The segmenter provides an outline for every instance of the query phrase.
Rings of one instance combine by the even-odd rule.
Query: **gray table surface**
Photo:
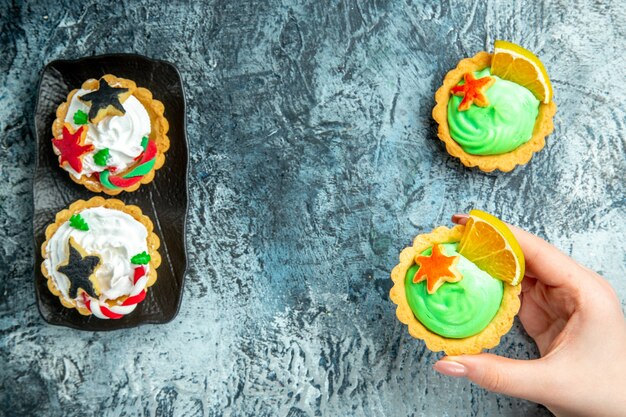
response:
[[[449,222],[449,215],[477,206],[546,238],[574,258],[603,274],[626,304],[625,213],[625,143],[626,19],[624,2],[449,1],[425,4],[412,1],[217,1],[209,2],[72,0],[63,2],[0,2],[0,158],[2,214],[0,228],[0,416],[45,415],[168,416],[312,416],[549,415],[543,406],[487,392],[465,381],[443,377],[430,369],[436,358],[397,321],[389,297],[389,274],[401,249],[417,234]],[[37,311],[33,287],[32,210],[32,175],[35,161],[32,119],[39,71],[50,59],[79,57],[110,52],[133,52],[174,62],[182,73],[187,94],[190,153],[188,244],[190,264],[180,313],[172,323],[103,334],[77,331],[45,324]],[[486,174],[465,168],[445,153],[430,115],[434,93],[446,72],[462,58],[490,48],[497,37],[520,43],[540,55],[550,74],[559,108],[546,148],[525,167],[508,174]],[[536,348],[517,322],[494,352],[516,358],[536,358]]]

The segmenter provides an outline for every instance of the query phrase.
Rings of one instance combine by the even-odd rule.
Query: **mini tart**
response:
[[[100,78],[117,87],[129,88],[130,95],[135,97],[143,106],[149,115],[151,127],[149,139],[155,142],[157,150],[156,159],[153,167],[147,174],[143,175],[140,181],[129,186],[116,189],[111,189],[103,185],[100,181],[97,174],[83,175],[77,178],[69,172],[70,178],[75,182],[83,185],[92,192],[102,192],[108,195],[119,195],[122,191],[131,192],[137,190],[141,185],[150,183],[154,179],[155,171],[163,166],[165,159],[165,154],[169,148],[170,142],[167,133],[170,125],[164,115],[164,106],[162,102],[153,98],[152,93],[146,88],[138,87],[134,81],[117,77],[111,74],[106,74]],[[65,102],[58,106],[56,113],[56,118],[52,126],[53,138],[60,138],[63,133],[63,128],[72,99],[79,90],[75,89],[69,93]],[[81,89],[92,90],[97,88],[100,80],[90,79],[82,84]],[[139,164],[139,160],[120,172],[115,174],[121,176],[129,172]]]
[[[531,139],[511,152],[497,155],[475,155],[465,152],[459,144],[451,137],[448,122],[448,104],[451,94],[450,90],[460,82],[466,73],[479,71],[491,66],[492,54],[483,51],[478,53],[474,57],[461,60],[455,69],[447,73],[443,81],[443,85],[438,89],[435,95],[436,104],[432,113],[433,118],[438,124],[438,136],[445,144],[447,152],[460,160],[462,164],[468,167],[476,167],[485,172],[497,170],[508,172],[512,170],[518,165],[523,165],[529,162],[535,152],[539,152],[545,145],[545,137],[554,130],[553,117],[556,112],[556,104],[552,101],[546,104],[541,102]]]
[[[101,197],[94,197],[87,201],[77,200],[66,209],[62,210],[56,214],[55,222],[47,227],[45,233],[46,239],[41,248],[41,253],[44,260],[41,265],[41,270],[47,281],[47,285],[52,294],[56,295],[64,307],[77,309],[81,315],[93,315],[92,311],[82,303],[78,303],[76,299],[66,298],[58,287],[52,275],[47,269],[45,264],[49,257],[47,246],[59,228],[73,216],[87,209],[101,207],[116,210],[127,214],[144,226],[147,232],[147,251],[150,256],[148,272],[144,290],[146,291],[157,281],[157,269],[161,263],[161,257],[158,251],[160,240],[153,230],[153,223],[147,216],[143,215],[139,207],[132,205],[126,205],[118,199],[105,199]],[[105,301],[107,307],[119,306],[126,301],[129,297],[125,295],[118,298]],[[84,290],[79,294],[84,297]]]
[[[504,283],[504,291],[500,307],[492,321],[479,333],[469,337],[460,339],[446,338],[432,332],[423,325],[415,316],[409,305],[406,297],[405,278],[408,270],[414,263],[415,256],[420,253],[438,243],[451,243],[460,242],[465,226],[458,225],[453,228],[441,227],[434,229],[431,233],[418,235],[414,240],[413,246],[405,248],[399,255],[400,263],[393,268],[391,275],[394,285],[390,291],[390,298],[397,305],[396,314],[399,321],[407,325],[411,336],[423,340],[431,351],[444,351],[446,355],[475,354],[479,353],[484,349],[492,348],[498,345],[501,337],[509,331],[512,326],[514,318],[521,305],[519,297],[521,290],[521,285],[513,286]]]

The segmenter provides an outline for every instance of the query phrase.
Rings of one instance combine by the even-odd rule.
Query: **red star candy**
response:
[[[475,78],[473,74],[468,72],[464,76],[465,84],[455,86],[450,90],[452,94],[464,97],[458,107],[458,111],[464,111],[469,109],[472,104],[482,107],[486,107],[490,104],[485,94],[487,89],[495,82],[495,78],[488,76],[478,79]]]
[[[459,260],[459,256],[447,256],[443,254],[441,245],[437,244],[432,247],[432,252],[430,256],[416,256],[415,263],[420,267],[413,278],[413,282],[416,283],[427,280],[427,290],[429,294],[434,294],[441,285],[445,282],[459,282],[463,277],[456,267]]]
[[[79,174],[82,170],[82,158],[84,154],[93,150],[94,149],[93,145],[83,145],[87,130],[83,125],[74,132],[72,132],[71,124],[65,123],[62,132],[62,138],[56,138],[52,139],[53,146],[60,152],[60,165],[67,163]]]

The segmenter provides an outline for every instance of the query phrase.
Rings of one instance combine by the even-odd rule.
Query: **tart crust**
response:
[[[553,100],[548,103],[541,103],[531,139],[511,152],[497,155],[475,155],[465,152],[462,148],[450,135],[447,115],[448,103],[451,95],[450,90],[461,81],[465,73],[479,71],[491,65],[492,54],[482,51],[471,58],[467,58],[460,61],[456,68],[447,73],[440,88],[436,91],[435,98],[436,104],[432,112],[433,119],[438,123],[438,136],[445,144],[446,150],[450,155],[459,159],[464,166],[471,167],[476,167],[485,172],[497,170],[508,172],[512,170],[518,165],[523,165],[529,162],[535,152],[539,152],[545,145],[545,137],[554,131],[553,117],[557,108]]]
[[[518,312],[521,304],[519,297],[521,290],[521,285],[514,286],[504,283],[504,291],[500,308],[488,326],[479,333],[470,337],[459,339],[447,338],[434,333],[429,330],[416,318],[411,309],[406,298],[405,279],[407,271],[414,263],[415,256],[437,243],[453,243],[461,240],[465,226],[457,225],[451,229],[441,226],[426,234],[420,234],[414,240],[413,245],[402,250],[399,257],[400,263],[392,270],[391,275],[394,285],[390,291],[390,298],[397,306],[396,313],[398,320],[408,326],[409,334],[415,338],[423,340],[431,351],[444,351],[446,355],[475,354],[479,353],[484,349],[492,348],[498,345],[501,337],[509,331],[512,326],[514,318]]]
[[[132,205],[126,205],[121,201],[117,199],[105,199],[102,197],[94,197],[87,201],[83,200],[78,200],[73,203],[66,209],[62,210],[56,214],[55,222],[49,225],[46,229],[45,233],[46,239],[41,248],[41,253],[44,260],[48,257],[47,249],[48,243],[59,227],[70,219],[72,215],[80,212],[88,208],[97,207],[104,207],[121,211],[130,215],[144,226],[148,233],[147,240],[148,252],[150,256],[149,264],[150,268],[148,272],[149,276],[146,286],[146,290],[156,282],[157,278],[157,269],[161,263],[161,257],[158,251],[160,244],[160,240],[157,235],[153,232],[153,223],[147,216],[143,215],[139,207]],[[61,292],[57,287],[52,277],[45,266],[44,261],[41,264],[41,270],[47,281],[47,285],[50,291],[59,298],[63,306],[69,308],[76,308],[80,314],[85,315],[93,314],[87,308],[77,305],[75,300],[65,298]],[[107,300],[107,303],[111,306],[117,305],[117,301],[122,302],[128,297],[124,296],[114,300]]]
[[[88,176],[82,175],[78,178],[68,172],[71,179],[75,182],[83,185],[92,192],[102,192],[108,195],[117,195],[123,191],[130,192],[137,190],[141,185],[150,183],[154,178],[156,170],[162,167],[165,161],[165,152],[169,149],[170,143],[167,133],[170,125],[164,115],[164,105],[159,100],[153,99],[152,93],[146,88],[138,87],[134,81],[117,77],[111,74],[107,74],[102,77],[111,85],[128,88],[131,94],[137,98],[146,110],[150,118],[151,126],[150,139],[156,142],[157,154],[154,168],[138,182],[129,187],[112,190],[104,186],[93,174]],[[77,93],[79,89],[74,89],[67,95],[67,101],[58,106],[56,113],[56,118],[52,125],[52,131],[53,137],[61,137],[64,123],[73,96]],[[97,89],[100,80],[90,79],[82,84],[81,88],[91,90]],[[119,176],[134,169],[135,163],[119,174]]]

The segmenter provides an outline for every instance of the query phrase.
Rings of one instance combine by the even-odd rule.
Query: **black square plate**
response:
[[[181,300],[187,261],[185,245],[185,222],[188,204],[187,187],[188,152],[186,133],[185,102],[182,80],[178,71],[171,63],[131,54],[114,54],[82,58],[77,60],[57,60],[50,63],[43,69],[40,80],[34,120],[37,140],[37,159],[33,189],[34,204],[35,286],[39,311],[47,323],[85,330],[112,330],[132,327],[147,323],[166,323],[176,316]],[[160,252],[162,259],[156,283],[151,287],[145,300],[131,313],[118,320],[104,320],[91,316],[82,316],[76,310],[63,307],[59,299],[48,290],[46,279],[41,272],[41,246],[45,239],[45,228],[55,220],[55,214],[80,198],[86,200],[97,195],[107,198],[104,194],[93,193],[70,179],[68,173],[60,168],[51,144],[51,128],[58,105],[65,101],[69,92],[90,78],[98,78],[107,73],[133,80],[140,86],[152,91],[154,98],[163,102],[170,127],[168,134],[170,145],[163,167],[158,170],[153,181],[130,193],[123,192],[115,197],[127,204],[137,205],[153,222],[155,230],[161,241]]]

